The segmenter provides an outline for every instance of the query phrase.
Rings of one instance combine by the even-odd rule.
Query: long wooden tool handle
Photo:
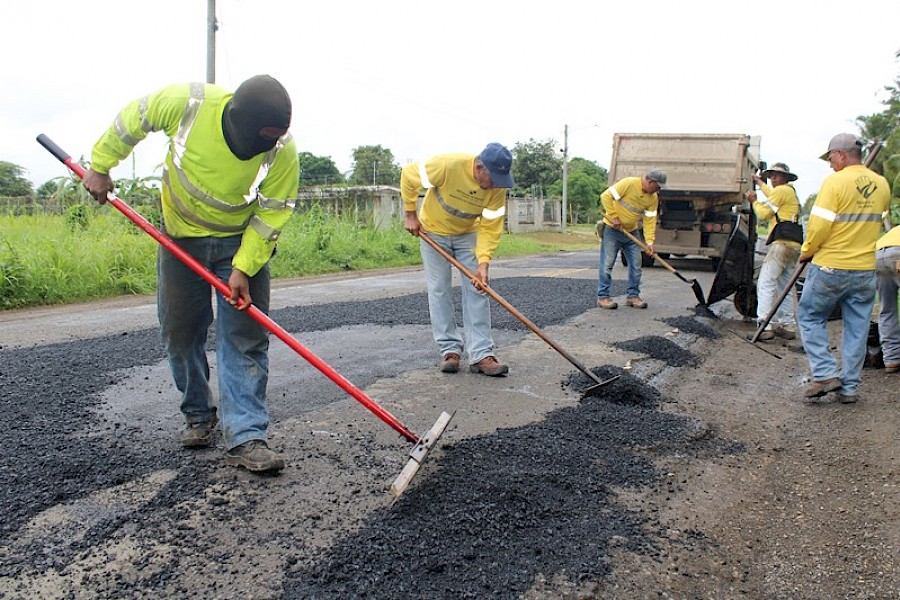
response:
[[[621,231],[631,240],[639,246],[643,251],[649,255],[650,251],[649,246],[647,245],[638,238],[626,230],[622,229]],[[688,282],[672,265],[657,255],[652,257],[661,264],[668,270],[680,278],[684,281]]]
[[[606,383],[597,376],[566,351],[548,337],[532,322],[510,304],[499,294],[487,285],[478,285],[484,291],[492,298],[518,319],[580,371],[596,383],[601,384]],[[420,230],[419,236],[454,266],[471,281],[476,277],[454,257],[441,247],[425,232]]]

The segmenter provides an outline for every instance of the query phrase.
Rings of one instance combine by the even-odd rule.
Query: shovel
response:
[[[622,377],[618,375],[602,381],[598,376],[589,370],[579,361],[552,340],[531,321],[506,301],[503,297],[488,286],[479,284],[475,287],[484,291],[492,298],[523,323],[533,332],[596,384],[588,388],[582,393],[583,397],[590,396],[602,387]],[[466,277],[470,280],[475,280],[475,276],[454,257],[447,252],[430,238],[428,234],[420,230],[418,236],[427,243],[453,265]]]
[[[421,437],[416,435],[391,414],[298,341],[260,309],[251,304],[244,309],[248,315],[281,340],[374,414],[414,445],[407,463],[390,488],[397,498],[407,487],[431,449],[447,427],[453,415],[443,412],[429,431]],[[231,290],[228,284],[222,281],[122,200],[110,192],[108,202],[116,208],[222,294],[227,297],[231,297]],[[37,138],[38,142],[80,178],[84,178],[86,171],[48,137],[41,133]]]
[[[706,306],[706,304],[700,283],[695,279],[689,280],[686,278],[666,261],[657,255],[653,257],[668,270],[684,282],[692,285],[692,290],[700,305]],[[624,234],[641,248],[646,254],[651,255],[649,247],[637,237],[621,228],[621,230]]]

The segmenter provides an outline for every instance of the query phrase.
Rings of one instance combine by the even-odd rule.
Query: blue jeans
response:
[[[798,264],[799,248],[793,247],[780,243],[773,243],[769,247],[759,274],[757,285],[757,296],[758,300],[757,311],[758,321],[761,323],[771,310],[778,295],[788,284]],[[771,323],[793,329],[794,311],[792,299],[790,295],[785,298],[772,318]]]
[[[841,394],[849,396],[856,395],[861,379],[861,372],[865,361],[868,332],[875,296],[875,273],[870,270],[850,270],[832,269],[810,264],[810,269],[806,278],[798,308],[798,320],[804,348],[807,354],[813,380],[818,381],[839,377],[842,383]],[[843,324],[842,330],[841,349],[842,366],[840,370],[836,359],[829,349],[827,323],[830,313],[839,305]]]
[[[619,231],[609,226],[605,226],[601,242],[599,265],[599,275],[598,298],[605,298],[610,296],[610,289],[612,281],[612,272],[619,250],[623,253],[627,261],[628,281],[626,297],[640,297],[641,269],[641,248]]]
[[[898,290],[900,290],[900,275],[896,268],[896,262],[900,260],[900,246],[892,246],[876,251],[876,265],[877,291],[881,307],[879,315],[879,336],[883,354],[883,358],[886,365],[895,365],[900,364],[900,317],[898,317]]]
[[[209,384],[209,367],[205,350],[208,328],[213,320],[210,285],[166,249],[160,246],[157,263],[158,285],[157,294],[158,314],[171,372],[177,388],[182,393],[181,410],[188,424],[201,422],[212,417],[214,405]],[[236,310],[216,290],[216,356],[222,431],[227,450],[254,439],[266,440],[269,421],[266,402],[266,390],[268,378],[268,331],[245,312]],[[173,241],[219,278],[227,282],[232,270],[231,262],[241,243],[240,235],[223,238],[186,238]],[[270,291],[269,271],[266,265],[258,274],[250,279],[250,293],[254,305],[264,312],[268,312]]]
[[[442,356],[451,353],[462,355],[464,343],[457,328],[452,292],[452,264],[424,241],[420,239],[420,248],[427,286],[430,317],[434,339]],[[463,327],[465,338],[465,348],[471,364],[477,363],[486,357],[494,355],[494,345],[491,333],[490,298],[483,292],[478,291],[464,275],[460,274],[461,279]],[[429,237],[473,274],[477,271],[477,260],[474,253],[477,232],[452,236],[442,236],[429,233]]]

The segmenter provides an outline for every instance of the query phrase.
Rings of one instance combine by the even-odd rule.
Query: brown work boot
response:
[[[626,297],[626,305],[633,308],[644,309],[648,307],[647,303],[637,296]]]
[[[618,304],[609,297],[602,297],[597,299],[597,306],[601,308],[608,309],[612,310],[617,308]]]
[[[893,364],[889,363],[885,363],[884,371],[888,374],[900,372],[900,363]]]
[[[804,395],[807,398],[814,398],[823,396],[833,391],[840,389],[842,385],[840,379],[835,377],[820,381],[815,381],[805,390]]]
[[[448,373],[455,373],[459,371],[460,363],[460,355],[456,353],[448,353],[441,358],[440,368],[441,372]]]
[[[280,471],[285,465],[283,458],[268,447],[266,442],[262,440],[250,440],[226,452],[226,464],[230,466],[242,467],[253,472],[269,472]]]
[[[783,339],[788,340],[792,340],[796,339],[796,332],[791,328],[781,325],[777,324],[773,326],[773,331],[775,335]]]
[[[500,364],[494,356],[488,356],[477,363],[471,364],[469,368],[471,373],[480,373],[488,376],[495,377],[503,376],[507,374],[509,369],[507,365]]]
[[[180,440],[182,447],[192,449],[209,447],[212,444],[215,430],[218,424],[217,412],[214,408],[211,416],[204,421],[188,424],[181,434]]]
[[[773,330],[768,327],[762,331],[757,338],[758,341],[770,341],[774,339],[776,334]]]

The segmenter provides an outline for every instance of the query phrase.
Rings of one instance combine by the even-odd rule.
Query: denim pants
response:
[[[171,372],[177,388],[182,394],[180,409],[189,424],[201,422],[213,416],[214,404],[209,384],[209,367],[206,353],[207,331],[213,319],[210,285],[165,248],[160,246],[157,263],[158,285],[157,296],[159,321]],[[266,390],[268,378],[268,331],[245,312],[237,310],[216,290],[216,357],[221,425],[226,449],[230,449],[254,439],[265,440],[269,421],[266,403]],[[219,278],[227,282],[232,270],[232,259],[241,244],[241,236],[222,237],[186,238],[173,241]],[[250,293],[254,306],[268,313],[270,290],[268,265],[250,280]]]
[[[639,246],[627,237],[624,233],[609,226],[605,226],[601,243],[599,265],[599,273],[598,298],[605,298],[610,296],[610,290],[612,282],[612,272],[619,250],[623,253],[627,261],[628,281],[626,297],[639,297],[641,280],[641,250]]]
[[[757,319],[761,323],[771,310],[778,295],[788,284],[798,264],[799,254],[799,248],[793,247],[780,243],[773,243],[769,247],[759,274],[757,285]],[[771,323],[794,329],[794,315],[793,300],[789,294],[783,301],[772,318]]]
[[[452,271],[450,262],[423,240],[419,241],[427,287],[430,318],[434,339],[442,356],[450,353],[463,354],[464,342],[458,331],[452,294]],[[460,273],[461,282],[463,329],[465,337],[465,349],[471,365],[495,354],[491,332],[490,299],[485,293],[477,290],[465,276]],[[434,242],[457,260],[474,275],[478,267],[474,251],[477,236],[475,232],[452,236],[429,235]]]
[[[798,308],[798,320],[804,348],[807,354],[813,380],[820,381],[839,376],[842,383],[841,394],[849,396],[856,395],[861,379],[861,373],[866,355],[869,326],[875,299],[875,273],[871,270],[845,270],[822,267],[812,264],[806,278]],[[839,305],[842,318],[842,334],[840,350],[842,361],[840,371],[836,359],[829,349],[827,325],[829,315]]]
[[[879,315],[879,336],[885,365],[895,365],[900,364],[900,319],[897,306],[898,294],[900,287],[900,275],[897,271],[896,264],[900,259],[900,246],[891,246],[876,251],[876,267],[877,291],[881,307]]]

